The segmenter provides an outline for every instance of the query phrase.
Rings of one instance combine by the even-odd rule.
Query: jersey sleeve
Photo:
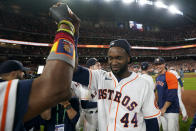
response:
[[[158,117],[160,114],[160,110],[159,110],[157,105],[155,101],[155,95],[153,91],[149,86],[149,83],[146,82],[146,89],[144,95],[144,101],[142,106],[142,110],[144,117],[144,119],[150,119]]]
[[[88,69],[84,67],[78,65],[77,69],[74,73],[73,77],[73,81],[77,82],[83,85],[88,86],[89,85],[90,73]]]
[[[28,103],[30,92],[32,85],[33,80],[32,79],[30,80],[23,80],[19,81],[17,91],[16,105],[15,114],[14,125],[14,129],[19,130],[23,130],[23,118],[25,114],[27,111],[28,107]]]
[[[169,72],[166,72],[165,78],[166,76],[166,82],[169,90],[170,89],[178,89],[178,81],[175,75]]]
[[[172,70],[169,71],[175,75],[178,80],[180,77],[176,71]]]
[[[100,80],[102,70],[89,70],[90,77],[89,78],[89,84],[88,88],[93,90],[97,90],[98,88],[98,84],[100,84],[99,81],[100,83],[99,79]]]
[[[174,74],[170,73],[171,72],[166,72],[166,76],[164,77],[166,77],[166,81],[168,89],[167,93],[166,100],[170,102],[174,102],[176,100],[174,99],[178,97],[177,94],[178,85],[178,81]]]

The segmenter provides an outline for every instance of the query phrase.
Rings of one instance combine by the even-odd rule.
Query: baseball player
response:
[[[24,67],[22,63],[16,60],[8,60],[1,64],[0,73],[0,82],[7,81],[15,79],[20,79],[21,81],[24,77],[24,72],[25,72],[29,69],[25,67]]]
[[[140,68],[140,66],[138,65],[133,65],[133,72],[138,73],[136,74],[141,75]]]
[[[142,72],[141,73],[141,77],[142,77],[147,80],[150,84],[150,88],[151,86],[154,92],[155,89],[155,84],[153,80],[152,76],[148,75],[148,70],[149,64],[146,62],[142,62],[141,64],[141,68]]]
[[[78,131],[83,125],[83,131],[96,131],[98,128],[98,119],[97,98],[97,92],[94,90],[90,90],[86,87],[85,87],[80,84],[79,83],[79,88],[80,96],[79,96],[81,100],[81,106],[82,104],[80,120],[79,120],[77,125]],[[93,70],[97,70],[101,69],[101,65],[99,61],[95,58],[91,58],[86,62],[86,66],[90,69]]]
[[[156,88],[158,95],[158,105],[160,110],[161,108],[161,114],[159,124],[162,124],[163,130],[164,131],[178,131],[179,129],[179,102],[177,93],[178,87],[178,82],[176,76],[166,70],[165,60],[161,57],[159,57],[154,60],[155,66],[156,64],[156,69],[159,75],[157,76],[156,81]]]
[[[180,75],[180,76],[184,83],[184,71],[182,67],[181,67],[179,71]]]
[[[75,28],[79,28],[79,22],[75,14],[68,14],[73,19],[68,21],[64,16],[65,11],[60,13],[58,13],[61,18],[62,19],[58,21],[59,23],[57,34],[56,33],[54,44],[50,53],[47,60],[45,68],[42,75],[36,79],[26,80],[13,80],[2,82],[0,84],[0,131],[23,131],[23,123],[31,119],[39,114],[46,109],[55,105],[63,100],[67,100],[70,96],[70,91],[69,91],[72,79],[73,72],[75,64],[75,46],[78,47],[74,42],[74,36]],[[58,6],[54,7],[58,9]]]
[[[79,66],[77,70],[74,74],[73,80],[78,82],[84,85],[88,86],[89,89],[93,89],[98,91],[98,123],[99,131],[132,131],[130,130],[139,131],[150,131],[154,130],[158,131],[159,130],[157,118],[161,112],[155,106],[154,102],[155,98],[153,91],[150,86],[150,85],[144,78],[140,77],[134,72],[128,72],[128,64],[130,61],[130,44],[126,41],[128,40],[120,39],[111,42],[110,47],[108,51],[108,63],[112,71],[108,72],[101,70],[89,70],[83,67]]]
[[[182,81],[180,77],[176,71],[174,67],[170,67],[169,70],[169,72],[173,73],[176,77],[178,81],[178,95],[179,103],[183,118],[182,117],[182,121],[186,122],[188,120],[188,116],[186,110],[186,109],[182,101],[181,95],[181,91],[184,91],[184,89]],[[180,87],[181,85],[181,89]]]

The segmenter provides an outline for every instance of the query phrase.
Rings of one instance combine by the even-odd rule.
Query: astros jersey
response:
[[[112,72],[106,72],[102,70],[90,70],[89,87],[91,89],[98,90],[98,111],[99,131],[132,131],[130,130],[138,131],[145,131],[146,129],[144,119],[148,119],[153,118],[159,116],[160,112],[154,105],[154,99],[155,99],[153,91],[150,87],[149,83],[144,79],[140,77],[134,72],[128,77],[123,79],[119,82],[115,77]]]
[[[164,74],[159,75],[156,79],[156,88],[158,92],[158,105],[160,109],[163,107],[165,102],[168,101],[172,103],[168,108],[167,107],[166,113],[179,113],[179,102],[177,92],[178,86],[178,82],[176,76],[169,72],[167,72]]]
[[[146,74],[141,74],[141,78],[142,77],[147,80],[150,84],[150,88],[151,86],[154,92],[155,89],[155,84],[152,77],[150,75]]]

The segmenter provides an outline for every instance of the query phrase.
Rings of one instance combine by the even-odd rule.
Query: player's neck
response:
[[[165,69],[164,69],[160,72],[160,74],[164,74],[168,71]]]
[[[140,72],[143,74],[149,74],[145,71]]]
[[[129,72],[128,70],[123,73],[119,74],[114,74],[117,79],[120,80],[121,80],[128,77],[133,73],[131,72]]]

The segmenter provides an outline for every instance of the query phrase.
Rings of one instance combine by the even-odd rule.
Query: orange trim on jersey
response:
[[[111,102],[109,110],[109,114],[110,112],[112,103],[112,99]],[[112,78],[115,83],[115,89],[116,87],[116,83],[115,79]]]
[[[8,105],[9,94],[11,86],[12,81],[13,80],[9,81],[7,86],[6,89],[4,100],[3,109],[2,118],[1,121],[2,119],[1,123],[1,127],[0,131],[5,131],[6,118]]]
[[[110,115],[111,106],[113,101],[111,100],[110,106],[109,109],[109,113]],[[116,82],[114,78],[112,77],[111,77],[115,84],[115,89],[116,87]],[[108,131],[108,125],[107,127],[107,131]]]
[[[165,75],[167,85],[168,89],[178,89],[178,81],[176,77],[173,73],[169,72],[166,72]]]
[[[122,86],[120,92],[120,94],[122,90],[125,86],[126,85],[131,82],[137,79],[138,78],[138,74],[135,78],[129,81]],[[117,116],[119,105],[119,104],[118,102],[117,109],[115,119],[115,124],[114,131],[116,131],[116,122]]]
[[[81,100],[91,100],[88,98],[81,98]]]
[[[89,87],[91,89],[92,77],[92,70],[89,69],[90,76]]]
[[[144,117],[144,119],[147,118],[151,118],[157,116],[162,112],[160,110],[157,114],[150,116]]]
[[[114,78],[112,77],[111,77],[115,84],[115,89],[116,87],[116,82]]]

